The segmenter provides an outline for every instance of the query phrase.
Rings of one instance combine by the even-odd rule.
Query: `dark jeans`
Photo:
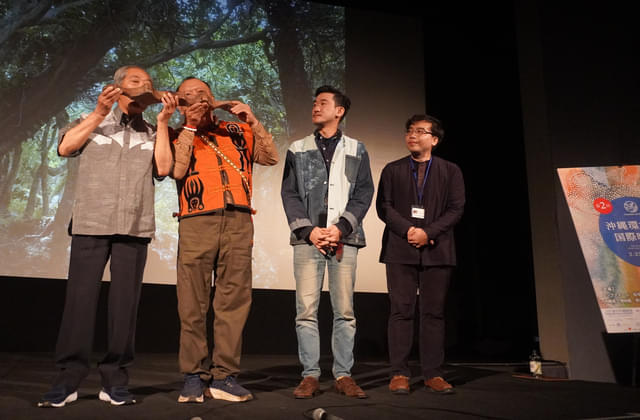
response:
[[[89,358],[93,344],[96,313],[104,268],[110,257],[111,284],[109,288],[108,305],[108,344],[107,353],[98,365],[104,387],[128,385],[127,367],[131,365],[134,357],[134,344],[138,305],[149,239],[117,235],[111,236],[95,236],[73,235],[71,245],[71,253],[64,311],[57,342],[55,360],[57,365],[61,370],[53,385],[64,385],[68,391],[74,391],[89,372]]]
[[[451,276],[452,267],[444,266],[425,267],[421,266],[397,264],[386,264],[387,280],[390,302],[390,315],[388,325],[388,333],[389,351],[392,375],[402,375],[411,377],[408,362],[413,343],[415,308],[416,303],[419,297],[419,339],[420,360],[424,378],[428,379],[442,374],[440,368],[444,361],[444,334],[445,330],[444,313],[445,299]],[[415,296],[418,289],[420,296]]]

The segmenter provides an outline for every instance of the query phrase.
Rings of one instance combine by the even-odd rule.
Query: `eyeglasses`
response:
[[[433,135],[433,133],[422,128],[410,128],[406,130],[406,135],[415,134],[419,136],[427,134],[429,134]]]

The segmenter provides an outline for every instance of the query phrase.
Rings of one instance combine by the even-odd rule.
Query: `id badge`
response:
[[[411,208],[411,217],[413,218],[420,219],[424,219],[425,217],[425,210],[423,206],[421,205],[412,205]]]

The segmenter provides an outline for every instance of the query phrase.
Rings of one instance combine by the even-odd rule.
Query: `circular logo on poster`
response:
[[[625,261],[636,266],[640,266],[640,198],[632,197],[621,197],[610,202],[610,211],[606,212],[601,212],[599,219],[599,227],[601,235],[606,245],[619,257]]]
[[[638,204],[633,201],[625,201],[624,204],[624,208],[627,213],[637,213],[638,211]]]

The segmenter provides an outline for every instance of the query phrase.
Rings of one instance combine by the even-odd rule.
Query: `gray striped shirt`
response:
[[[136,115],[125,124],[121,124],[122,111],[116,106],[90,135],[84,146],[73,155],[79,158],[79,168],[75,188],[75,197],[72,219],[72,234],[91,235],[125,235],[152,238],[155,230],[153,163],[155,140],[155,128]],[[61,131],[60,140],[68,130],[80,122],[82,118],[75,121]]]

